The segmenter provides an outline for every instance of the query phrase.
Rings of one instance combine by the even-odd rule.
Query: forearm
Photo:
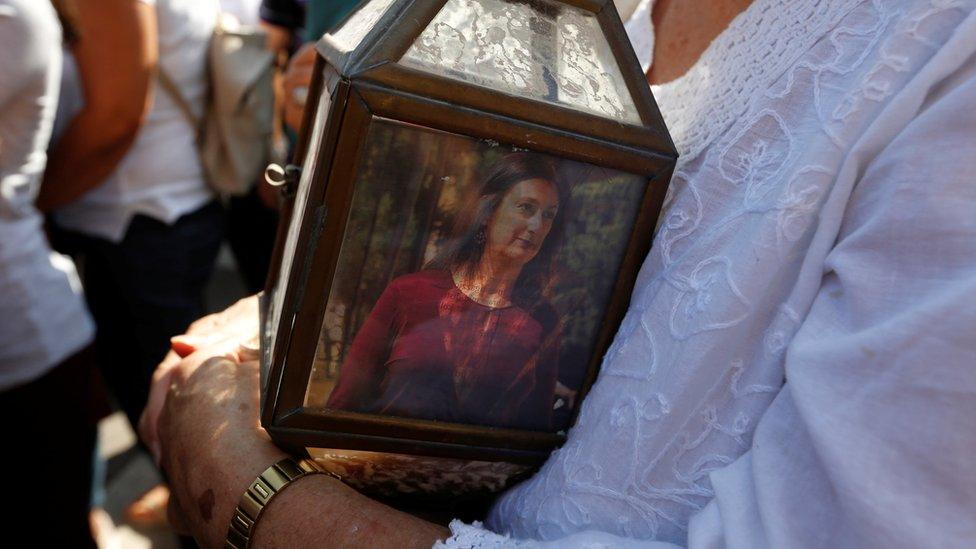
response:
[[[100,120],[99,114],[84,110],[73,122],[51,153],[43,184],[36,203],[39,210],[49,212],[72,202],[97,186],[112,173],[128,151],[138,132],[138,124],[106,129],[106,121],[111,126],[111,121]]]
[[[155,9],[150,5],[129,0],[80,0],[78,27],[83,37],[72,50],[78,65],[85,99],[85,106],[69,125],[65,133],[51,152],[37,204],[42,211],[48,211],[69,203],[96,186],[114,171],[131,146],[152,103],[151,88],[158,55]]]
[[[311,475],[301,479],[275,497],[266,509],[256,527],[253,540],[256,547],[280,546],[285,547],[430,547],[435,541],[450,536],[447,529],[385,506],[358,493],[333,478],[323,475]]]
[[[252,546],[314,547],[430,547],[436,540],[448,537],[448,531],[444,528],[400,512],[367,498],[327,475],[309,475],[295,481],[280,492],[269,502],[252,531]],[[187,478],[172,480],[186,483],[190,497],[180,503],[180,514],[186,519],[196,540],[204,547],[219,547],[223,545],[236,506],[249,484],[270,465],[286,456],[282,451],[269,451],[224,461],[228,470],[223,471],[194,468]]]
[[[201,350],[175,365],[167,383],[170,387],[158,425],[162,450],[161,466],[168,473],[176,514],[203,547],[222,547],[236,506],[251,482],[268,467],[286,456],[259,425],[259,369],[256,361],[236,363],[226,358],[214,357],[211,350]],[[255,528],[256,546],[413,546],[430,546],[436,539],[447,536],[447,530],[400,512],[371,500],[325,475],[311,475],[295,481],[272,499]]]

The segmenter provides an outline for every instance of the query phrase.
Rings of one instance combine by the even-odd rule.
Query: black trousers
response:
[[[278,220],[278,213],[264,205],[257,193],[257,184],[248,194],[240,197],[232,197],[228,200],[226,210],[226,237],[238,266],[239,272],[244,281],[248,294],[256,293],[262,290],[267,276],[277,232]]]
[[[139,214],[133,218],[123,240],[119,243],[72,232],[61,231],[56,235],[57,247],[77,258],[89,306],[97,324],[96,347],[98,362],[110,389],[134,427],[147,401],[153,371],[168,351],[170,337],[183,333],[190,323],[204,314],[203,292],[213,270],[223,231],[223,216],[220,204],[215,201],[198,210],[183,216],[172,225]]]
[[[103,387],[94,364],[94,352],[88,348],[67,359],[39,379],[0,393],[0,415],[3,419],[3,449],[0,465],[4,472],[4,489],[6,503],[3,507],[3,524],[7,525],[7,537],[14,529],[27,538],[20,545],[42,547],[95,547],[88,521],[92,476],[92,466],[98,421],[108,410]],[[13,543],[13,538],[7,538],[7,544]]]

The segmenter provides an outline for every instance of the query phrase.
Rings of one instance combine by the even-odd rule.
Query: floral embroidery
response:
[[[737,289],[730,272],[730,261],[724,258],[714,258],[702,261],[686,279],[674,277],[671,281],[680,292],[671,311],[670,326],[672,336],[680,340],[698,333],[730,327],[742,320],[748,315],[750,307],[742,293]]]
[[[681,155],[652,252],[645,263],[627,315],[565,447],[555,453],[534,477],[500,497],[491,515],[492,526],[521,538],[554,539],[588,528],[630,537],[685,543],[689,517],[712,499],[710,473],[734,463],[749,447],[759,418],[785,385],[784,357],[812,302],[824,265],[806,261],[814,233],[831,230],[821,226],[821,214],[831,203],[844,204],[850,189],[837,189],[838,174],[853,144],[880,115],[893,92],[901,88],[951,33],[960,9],[973,10],[972,0],[857,0],[780,2],[755,0],[687,75],[654,91]]]
[[[732,183],[746,186],[742,204],[748,210],[760,210],[764,199],[776,188],[779,173],[783,168],[792,150],[792,139],[782,118],[773,111],[765,110],[753,117],[723,150],[719,164],[719,169],[723,176]]]
[[[605,361],[605,371],[607,375],[643,380],[647,380],[654,374],[656,355],[654,340],[654,331],[642,317],[641,311],[635,311],[628,315],[618,333],[630,333],[626,338],[618,338]]]

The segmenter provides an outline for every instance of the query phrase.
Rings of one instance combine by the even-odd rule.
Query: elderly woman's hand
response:
[[[202,547],[222,547],[236,505],[249,484],[268,467],[288,455],[275,446],[259,424],[259,367],[256,361],[235,362],[229,358],[213,357],[214,349],[202,349],[176,364],[171,373],[172,383],[160,417],[159,426],[163,470],[168,474],[171,489],[170,508],[171,522],[192,534]],[[275,497],[261,516],[252,540],[256,546],[276,545],[286,547],[427,547],[449,535],[445,528],[400,512],[369,499],[333,478],[323,475],[309,475]]]
[[[184,358],[201,348],[208,348],[216,356],[224,356],[238,360],[250,360],[255,358],[253,350],[256,346],[258,330],[258,313],[257,296],[250,296],[239,301],[224,311],[203,317],[192,324],[185,335],[173,337],[171,350],[154,372],[147,404],[140,418],[138,429],[140,436],[149,449],[158,465],[161,456],[158,433],[158,420],[171,384],[171,376],[174,368]]]
[[[205,546],[220,546],[237,502],[250,482],[267,467],[287,455],[275,446],[259,423],[259,367],[257,361],[238,362],[226,357],[213,356],[220,350],[205,347],[174,365],[169,372],[170,386],[159,417],[158,428],[161,465],[169,477],[171,492],[170,516],[175,524],[184,526]]]

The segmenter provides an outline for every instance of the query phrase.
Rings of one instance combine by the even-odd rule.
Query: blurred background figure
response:
[[[282,54],[291,55],[279,89],[279,99],[287,132],[293,139],[300,128],[302,114],[307,97],[314,61],[314,46],[321,36],[340,23],[360,4],[359,0],[262,0],[260,14],[269,36],[269,48]]]
[[[43,218],[34,205],[47,159],[45,152],[55,119],[62,68],[62,31],[57,16],[62,15],[66,39],[75,37],[66,3],[56,1],[57,13],[48,0],[0,0],[0,319],[0,412],[6,418],[4,464],[7,472],[5,490],[11,503],[4,515],[4,523],[30,533],[32,543],[41,546],[90,547],[95,545],[87,522],[97,421],[108,411],[90,347],[95,330],[85,306],[72,261],[52,251],[43,232]]]
[[[60,404],[16,432],[57,432],[59,463],[70,456],[78,489],[49,501],[59,509],[75,497],[80,518],[92,500],[97,509],[104,503],[105,462],[95,445],[97,420],[109,413],[100,368],[120,409],[134,425],[145,403],[152,371],[168,350],[170,336],[184,332],[189,323],[206,312],[204,294],[223,240],[233,253],[233,262],[221,261],[229,288],[211,289],[210,306],[220,308],[240,295],[260,290],[266,276],[277,225],[277,192],[256,180],[248,194],[220,199],[207,185],[195,140],[198,128],[181,111],[183,101],[197,117],[205,113],[209,84],[206,68],[207,51],[219,14],[232,15],[242,26],[260,26],[268,32],[268,47],[279,56],[281,70],[306,39],[313,42],[355,7],[357,1],[265,2],[258,0],[52,0],[56,11],[46,1],[0,0],[4,44],[2,73],[0,162],[3,172],[0,265],[4,319],[23,319],[5,323],[0,331],[0,388],[8,415],[53,399]],[[279,78],[277,133],[297,132],[311,76],[312,47]],[[127,508],[126,516],[136,527],[164,524],[168,490],[158,485]],[[55,248],[76,258],[78,273],[66,257],[52,253],[43,234],[42,214],[48,214],[48,230]],[[119,476],[119,462],[108,465],[110,479]],[[64,21],[65,52],[55,14]],[[175,94],[160,82],[164,77],[175,83]],[[95,497],[89,500],[94,469]],[[33,446],[41,443],[25,438],[23,444]]]
[[[228,245],[247,294],[252,294],[262,290],[270,263],[278,222],[278,191],[263,181],[263,170],[250,183],[250,190],[242,195],[225,197],[224,203],[226,215],[225,240]],[[233,17],[242,28],[268,30],[259,17],[261,0],[219,0],[223,15]],[[285,151],[280,144],[274,149],[278,152],[273,157],[265,158],[266,162],[282,162]],[[269,127],[270,141],[279,142],[281,132]]]
[[[202,116],[208,91],[206,52],[220,9],[217,0],[77,0],[79,39],[73,49],[85,105],[67,124],[63,135],[50,151],[50,160],[37,205],[52,216],[56,246],[78,258],[88,303],[97,324],[96,347],[97,360],[119,406],[134,426],[145,404],[153,370],[168,350],[170,337],[182,331],[204,312],[203,291],[212,271],[222,237],[223,215],[219,202],[206,183],[196,144],[197,131],[181,111],[181,103]],[[163,78],[173,83],[174,92],[160,84]]]
[[[290,149],[296,138],[307,97],[314,59],[314,44],[322,35],[348,15],[358,4],[358,0],[220,0],[223,13],[233,15],[243,26],[260,26],[267,34],[267,47],[274,53],[277,65],[283,69],[276,80],[276,119],[274,131],[275,157],[269,160],[283,162],[290,158]],[[278,192],[259,177],[248,193],[241,196],[230,196],[224,201],[226,213],[225,236],[247,293],[252,294],[262,290],[269,268],[278,222]]]
[[[207,89],[205,66],[206,47],[218,13],[217,1],[153,0],[83,0],[78,3],[82,36],[76,54],[86,103],[53,150],[38,205],[52,212],[60,241],[83,261],[83,283],[98,327],[97,344],[99,361],[119,404],[134,425],[146,401],[152,370],[169,349],[169,339],[205,311],[201,297],[220,244],[222,225],[220,207],[205,181],[195,143],[195,129],[185,120],[175,99],[162,90],[154,71],[165,72],[191,107],[202,113]]]

